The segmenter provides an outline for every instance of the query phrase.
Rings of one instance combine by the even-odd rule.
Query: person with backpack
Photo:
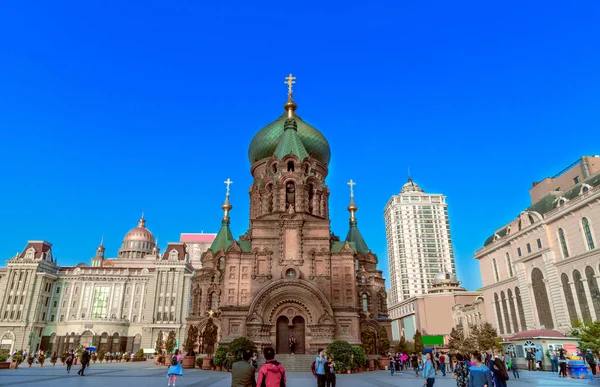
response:
[[[255,373],[255,369],[252,365],[251,362],[253,358],[253,351],[249,349],[245,349],[242,354],[243,360],[238,361],[233,364],[231,370],[232,375],[231,382],[231,387],[256,387]]]
[[[326,359],[326,351],[320,347],[318,350],[319,355],[316,356],[314,364],[315,373],[317,377],[317,387],[325,387],[326,385],[325,365]]]
[[[74,358],[74,354],[73,350],[70,350],[68,354],[65,362],[67,366],[67,373],[70,373],[71,368],[73,364]]]
[[[506,383],[509,378],[508,372],[505,363],[498,357],[494,357],[496,358],[489,362],[489,368],[492,373],[495,387],[506,387],[508,383]]]
[[[275,350],[271,347],[266,347],[263,352],[266,362],[260,369],[258,375],[257,386],[262,387],[286,387],[286,375],[284,367],[278,361],[274,359],[275,355]]]
[[[597,371],[596,369],[597,365],[594,355],[589,347],[586,351],[585,358],[585,362],[590,366],[592,375],[594,379],[596,377]]]
[[[81,359],[80,359],[82,367],[81,368],[78,372],[78,375],[83,376],[85,376],[84,372],[90,361],[90,353],[88,350],[88,348],[84,348],[83,352],[81,354]]]
[[[331,356],[327,356],[327,360],[325,364],[326,380],[326,387],[336,387],[336,377],[335,370],[336,366],[334,361],[332,357]]]
[[[176,386],[177,377],[183,375],[181,361],[183,357],[178,349],[176,349],[175,352],[171,358],[171,364],[167,372],[168,383],[167,386],[177,387]]]

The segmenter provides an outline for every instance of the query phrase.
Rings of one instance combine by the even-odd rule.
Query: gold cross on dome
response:
[[[347,183],[350,187],[350,195],[352,199],[354,197],[354,193],[353,188],[355,184],[356,186],[356,184],[352,179]]]
[[[292,77],[294,76],[290,73],[288,77],[285,78],[286,80],[287,81],[283,83],[288,85],[288,95],[290,95],[291,96],[293,92],[293,84],[295,84],[296,77]]]
[[[226,184],[227,188],[226,195],[229,196],[230,190],[230,185],[234,182],[229,179],[231,178],[228,178],[225,182],[224,180],[224,184]]]

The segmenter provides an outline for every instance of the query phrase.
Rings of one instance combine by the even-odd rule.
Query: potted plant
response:
[[[218,347],[214,354],[213,363],[216,368],[217,371],[221,371],[222,367],[227,355],[228,350],[228,346],[222,344],[218,346]]]
[[[154,353],[155,359],[155,364],[160,364],[160,361],[158,361],[160,355],[161,357],[163,348],[164,344],[163,339],[163,334],[162,330],[160,331],[159,331],[157,339],[155,345],[155,355]]]
[[[212,357],[214,350],[214,346],[216,343],[218,330],[216,326],[213,321],[212,316],[208,320],[206,326],[202,335],[204,345],[206,346],[206,352],[208,356],[203,360],[202,370],[210,370],[212,367]]]
[[[380,369],[384,369],[389,366],[389,362],[390,344],[385,328],[380,328],[379,333],[378,352],[380,356],[378,360],[379,360],[379,365]]]
[[[15,369],[17,369],[19,365],[23,362],[24,358],[23,359],[22,351],[19,351],[16,355],[12,357],[12,362],[11,360],[10,368]]]
[[[3,353],[0,353],[0,369],[9,369],[11,365],[11,363],[7,361],[8,357],[7,354]]]
[[[363,348],[359,346],[353,346],[352,351],[353,349],[353,357],[352,355],[353,364],[352,369],[356,370],[357,372],[361,372],[366,360],[365,357],[365,353]]]
[[[144,354],[144,350],[140,348],[136,353],[135,356],[132,361],[138,362],[141,361],[145,361],[146,359]]]
[[[125,353],[123,356],[123,359],[126,361],[124,362],[129,362],[131,357],[129,353]]]
[[[55,365],[58,359],[58,354],[55,352],[53,352],[51,359],[52,366],[56,366]]]
[[[182,368],[194,368],[195,362],[196,360],[194,351],[196,344],[198,336],[198,329],[195,325],[191,325],[188,330],[187,336],[183,348],[186,353],[182,360]]]
[[[102,349],[100,349],[97,354],[97,357],[100,362],[101,364],[102,362],[105,358],[105,351]]]
[[[174,330],[171,330],[168,335],[167,339],[165,343],[165,348],[167,352],[168,355],[170,355],[165,358],[165,365],[170,366],[171,364],[171,355],[172,355],[176,345],[176,334]]]
[[[197,367],[201,369],[202,367],[203,362],[203,358],[202,357],[198,357],[197,359],[196,357],[195,363]]]
[[[119,353],[116,357],[117,362],[119,362],[120,363],[123,358],[123,355]]]

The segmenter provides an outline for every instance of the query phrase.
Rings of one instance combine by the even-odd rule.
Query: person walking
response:
[[[296,343],[296,339],[294,335],[291,335],[289,339],[290,354],[291,352],[292,356],[295,352]]]
[[[445,354],[441,353],[439,356],[439,368],[441,372],[443,377],[447,376],[446,375],[446,359]]]
[[[454,369],[453,374],[457,382],[457,387],[467,387],[468,381],[469,371],[469,367],[466,361],[465,362],[465,357],[461,354],[455,354],[456,363]]]
[[[73,364],[74,358],[74,354],[73,350],[70,350],[68,354],[65,362],[67,366],[67,373],[70,373],[71,368]]]
[[[507,383],[506,383],[509,378],[507,369],[505,363],[498,357],[489,362],[489,368],[492,373],[495,387],[507,387]]]
[[[392,354],[388,353],[389,361],[389,369],[392,377],[393,375],[394,377],[395,369],[395,356]]]
[[[518,369],[516,354],[514,352],[510,354],[510,367],[509,367],[513,374],[513,377],[518,380],[520,379],[520,375]]]
[[[549,345],[548,354],[549,357],[551,362],[551,372],[554,373],[558,373],[558,366],[556,353],[552,345]]]
[[[90,359],[90,353],[88,350],[88,348],[84,348],[84,349],[81,355],[81,368],[78,372],[79,377],[80,376],[85,376],[84,372],[89,363]]]
[[[557,357],[558,359],[559,373],[559,377],[563,377],[566,378],[567,376],[566,372],[567,364],[567,358],[565,354],[565,352],[562,348],[560,349],[559,349]]]
[[[317,387],[325,387],[326,383],[326,379],[325,370],[324,366],[326,361],[326,352],[323,348],[318,349],[318,354],[315,359],[315,367],[317,379]]]
[[[585,362],[590,366],[593,377],[595,378],[597,373],[597,368],[596,370],[597,365],[596,360],[592,351],[589,347],[586,351],[585,358]]]
[[[255,373],[256,371],[251,363],[254,355],[252,350],[245,349],[242,354],[242,360],[233,363],[231,370],[232,376],[231,383],[231,387],[256,387]]]
[[[168,383],[167,386],[177,387],[176,386],[177,377],[183,375],[182,367],[181,365],[181,361],[183,357],[179,350],[180,349],[176,349],[171,359],[171,364],[167,372]]]
[[[469,370],[468,383],[468,387],[493,387],[492,375],[489,367],[483,364],[482,354],[475,350],[471,358],[473,365]]]
[[[530,350],[527,350],[526,358],[528,363],[528,371],[533,371],[535,370],[534,361],[535,361],[534,358],[533,349],[528,349]]]
[[[543,371],[543,353],[540,347],[539,349],[536,349],[535,356],[537,364],[537,369],[538,367],[539,371]]]
[[[425,356],[425,362],[423,368],[423,373],[422,375],[424,380],[424,384],[428,387],[433,387],[435,380],[435,374],[436,376],[435,367],[433,361],[432,352],[427,352]]]
[[[266,347],[263,352],[266,362],[260,369],[258,375],[257,385],[267,387],[286,387],[286,376],[284,367],[276,360],[274,359],[275,355],[275,350],[271,347]]]
[[[326,387],[336,387],[336,377],[335,370],[336,366],[334,361],[332,357],[331,356],[327,356],[327,360],[325,364],[326,380]]]
[[[415,373],[415,374],[418,378],[419,374],[419,364],[417,355],[413,352],[410,358],[411,364]]]

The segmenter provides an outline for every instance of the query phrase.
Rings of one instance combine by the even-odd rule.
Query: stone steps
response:
[[[315,355],[305,354],[279,354],[274,358],[281,363],[287,372],[311,372],[311,367],[313,360],[314,362]]]

